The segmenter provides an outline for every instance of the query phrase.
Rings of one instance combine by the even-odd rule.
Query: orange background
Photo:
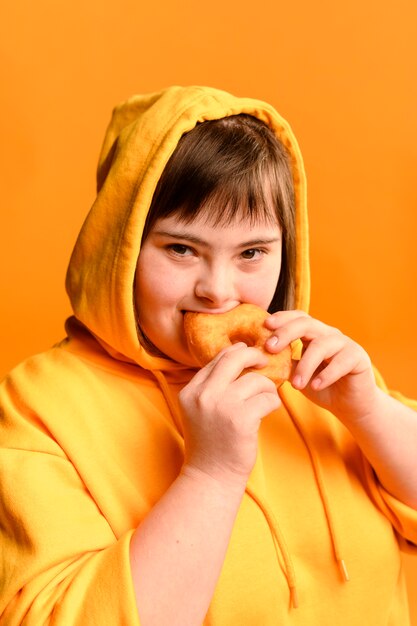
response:
[[[85,214],[94,199],[94,169],[112,106],[133,93],[157,90],[171,84],[207,84],[270,101],[290,120],[304,154],[308,176],[311,225],[313,285],[312,314],[336,325],[365,345],[390,386],[417,398],[415,357],[417,309],[417,184],[417,6],[414,0],[351,0],[345,3],[265,0],[254,8],[246,2],[214,0],[209,4],[197,4],[187,0],[140,3],[132,0],[74,0],[70,3],[53,0],[14,0],[3,7],[0,31],[3,81],[0,122],[2,199],[0,239],[0,375],[29,354],[42,350],[63,336],[63,320],[69,312],[63,282],[70,251]],[[406,557],[414,626],[417,625],[417,559]]]

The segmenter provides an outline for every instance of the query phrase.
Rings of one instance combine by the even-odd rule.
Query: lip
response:
[[[189,309],[181,311],[184,316],[187,313],[191,313],[212,314],[222,314],[230,312],[232,310],[238,306],[237,304],[236,306],[232,307],[229,309],[220,310],[216,309],[203,309],[193,310]]]

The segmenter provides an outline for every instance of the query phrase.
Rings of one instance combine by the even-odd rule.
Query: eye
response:
[[[168,251],[172,252],[174,255],[181,256],[187,256],[192,253],[192,249],[187,246],[183,244],[171,244],[167,246]]]
[[[260,249],[256,248],[253,248],[245,250],[241,253],[242,258],[248,260],[256,259],[260,257],[260,256],[264,254],[264,251]]]

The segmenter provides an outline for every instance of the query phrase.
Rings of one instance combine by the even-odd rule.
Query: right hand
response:
[[[280,406],[280,400],[274,383],[264,376],[255,372],[250,372],[240,376],[241,372],[248,367],[263,367],[268,359],[260,351],[243,343],[237,343],[221,352],[208,364],[200,370],[178,395],[183,414],[185,449],[185,468],[192,471],[200,471],[224,483],[245,484],[256,461],[258,432],[262,418]]]

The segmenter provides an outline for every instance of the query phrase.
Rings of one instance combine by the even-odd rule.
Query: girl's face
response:
[[[246,220],[237,218],[230,224],[221,226],[207,224],[203,213],[190,223],[181,222],[175,215],[157,220],[142,247],[137,264],[135,298],[141,330],[158,350],[175,361],[192,366],[197,365],[189,351],[184,333],[183,314],[188,311],[219,313],[228,311],[242,303],[251,303],[267,309],[274,295],[281,267],[281,229],[279,225],[264,221],[251,224]]]

